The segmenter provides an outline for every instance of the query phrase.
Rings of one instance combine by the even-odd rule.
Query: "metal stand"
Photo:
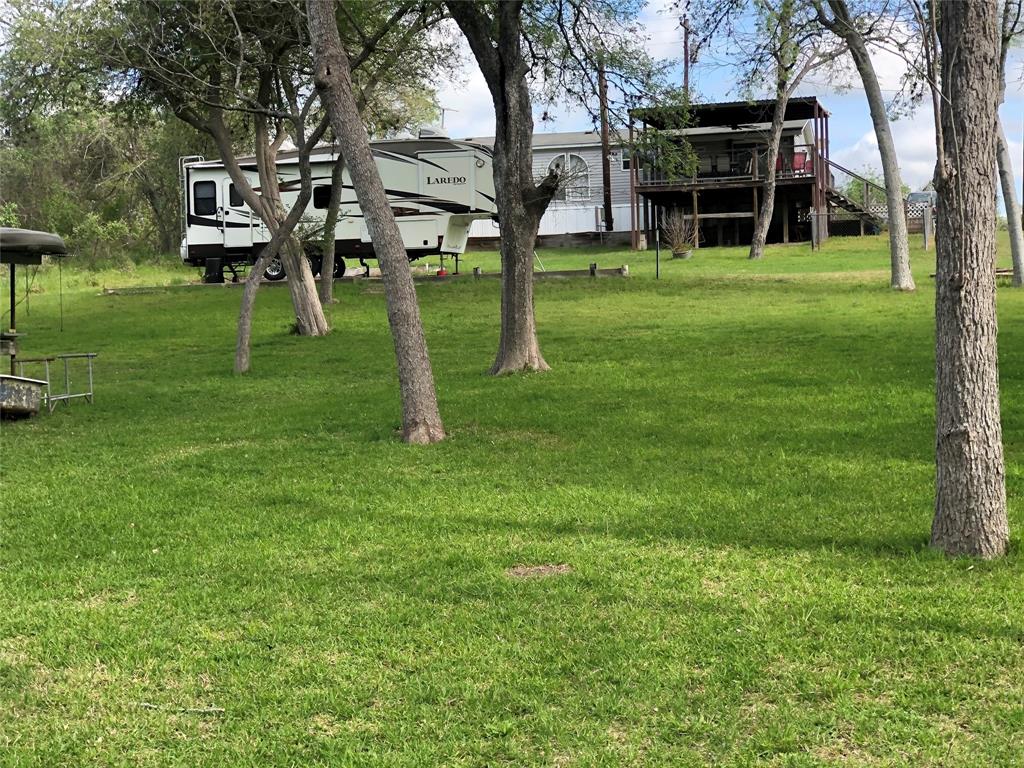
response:
[[[44,399],[49,412],[52,413],[60,402],[70,403],[71,399],[84,398],[90,404],[94,402],[93,381],[93,359],[97,357],[97,353],[73,353],[49,357],[18,359],[17,364],[20,376],[24,378],[25,364],[43,364],[45,373],[45,386]],[[69,360],[86,359],[88,383],[86,392],[72,392]],[[63,364],[64,391],[59,394],[54,394],[52,388],[50,363],[59,361]]]

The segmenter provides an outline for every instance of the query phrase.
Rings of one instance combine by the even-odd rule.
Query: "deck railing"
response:
[[[640,168],[638,183],[644,185],[693,184],[704,182],[755,180],[766,176],[768,168],[768,153],[765,147],[754,147],[713,152],[696,152],[696,162],[693,173],[689,175],[669,175],[654,167]],[[776,160],[776,178],[810,177],[814,176],[814,147],[810,145],[798,145],[782,150]]]

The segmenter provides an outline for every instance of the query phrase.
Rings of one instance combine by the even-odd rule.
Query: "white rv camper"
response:
[[[434,136],[373,142],[372,150],[410,260],[433,254],[461,254],[465,249],[472,221],[494,217],[495,211],[491,148],[484,145]],[[179,160],[182,183],[182,262],[206,268],[207,280],[221,281],[224,267],[237,275],[237,268],[254,264],[261,247],[271,238],[268,230],[258,216],[253,214],[233,185],[222,162],[190,157]],[[346,170],[335,239],[335,277],[344,274],[347,260],[357,260],[365,267],[365,260],[376,257],[349,176]],[[322,229],[330,197],[332,169],[338,154],[333,146],[316,147],[311,157],[313,195],[299,227]],[[289,208],[298,196],[300,183],[296,152],[280,152],[277,165],[284,207]],[[243,158],[240,163],[255,191],[260,191],[255,159]],[[286,276],[278,260],[265,273],[270,280]],[[308,253],[315,275],[320,270],[319,257]]]

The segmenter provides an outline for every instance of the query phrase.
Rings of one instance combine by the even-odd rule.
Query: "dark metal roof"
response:
[[[770,122],[775,105],[775,99],[711,103],[690,105],[689,112],[680,107],[653,107],[633,109],[629,112],[632,118],[649,126],[660,129],[694,127],[711,127],[715,126],[732,127],[750,123]],[[787,120],[813,119],[816,107],[827,116],[827,112],[815,96],[789,98],[785,115]]]

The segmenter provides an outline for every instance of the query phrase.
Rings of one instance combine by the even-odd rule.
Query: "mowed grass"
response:
[[[741,249],[701,250],[691,262],[664,261],[661,281],[653,280],[653,253],[542,251],[546,268],[631,265],[631,279],[537,281],[537,317],[550,373],[493,379],[484,375],[497,345],[498,281],[470,280],[418,285],[448,441],[426,448],[401,445],[393,355],[379,283],[339,284],[333,334],[320,340],[290,336],[288,290],[271,286],[259,294],[252,375],[231,375],[238,289],[200,286],[102,296],[97,286],[146,281],[138,275],[73,276],[60,334],[55,275],[48,272],[19,322],[25,354],[97,350],[97,399],[28,422],[0,424],[0,764],[7,766],[832,766],[1014,766],[1024,761],[1024,570],[1019,541],[1024,522],[1024,292],[1000,287],[1000,360],[1013,552],[998,563],[946,559],[927,549],[933,489],[933,256],[915,251],[916,294],[890,293],[884,239],[832,240],[820,254],[801,246],[771,248],[764,263],[748,263]],[[507,568],[543,564],[569,565],[567,573],[516,579]],[[496,256],[472,253],[463,265],[494,268]],[[144,277],[180,280],[180,269]]]

